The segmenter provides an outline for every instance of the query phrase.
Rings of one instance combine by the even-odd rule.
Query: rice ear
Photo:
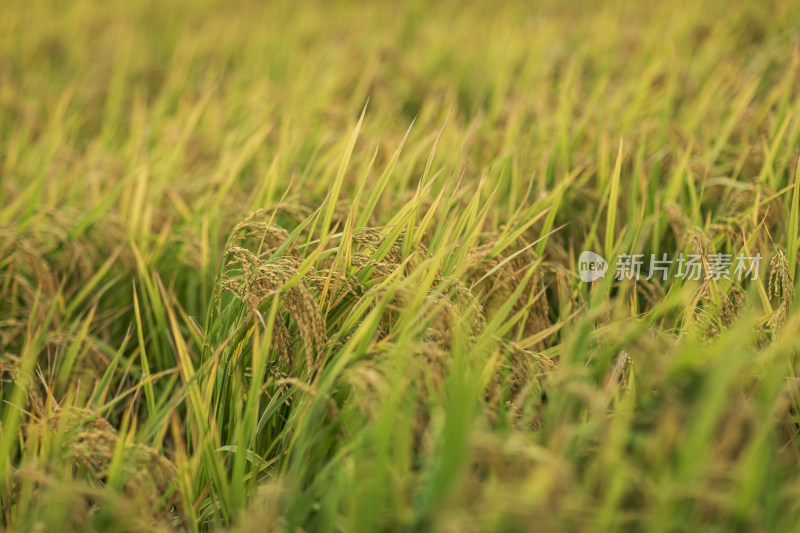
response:
[[[239,247],[232,247],[227,252],[232,258],[228,265],[229,269],[221,282],[222,288],[233,293],[242,300],[250,312],[260,317],[259,306],[272,295],[281,293],[281,309],[289,314],[296,324],[305,349],[307,367],[309,371],[314,368],[319,354],[324,348],[327,341],[327,333],[326,326],[316,302],[306,286],[304,280],[299,281],[287,290],[282,289],[287,281],[297,274],[297,270],[292,260],[267,263],[247,249]],[[273,348],[286,355],[290,344],[288,332],[283,325],[283,318],[279,316],[275,318],[277,323],[273,336]],[[233,270],[229,267],[238,267],[241,273],[241,278],[231,277]]]
[[[779,249],[770,262],[770,271],[768,279],[768,291],[770,298],[776,298],[778,301],[778,306],[767,323],[767,326],[773,329],[776,333],[780,331],[785,323],[792,305],[794,289],[794,286],[789,267],[789,263],[783,251]]]

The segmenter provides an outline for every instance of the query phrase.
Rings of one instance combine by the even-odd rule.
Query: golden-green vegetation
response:
[[[800,234],[800,3],[794,0],[633,2],[543,1],[534,5],[448,2],[263,4],[204,0],[73,1],[5,0],[0,11],[0,521],[7,531],[779,531],[800,525],[800,316],[795,310]],[[665,278],[614,279],[623,254],[762,256],[757,276],[685,279],[674,262]],[[581,252],[594,251],[610,261],[605,277],[586,283],[578,276]]]

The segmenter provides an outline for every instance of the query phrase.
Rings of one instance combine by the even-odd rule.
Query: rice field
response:
[[[599,1],[385,3],[150,0],[6,0],[0,8],[0,525],[4,531],[276,531],[305,532],[796,531],[800,525],[800,323],[796,300],[800,222],[800,3],[793,0]]]

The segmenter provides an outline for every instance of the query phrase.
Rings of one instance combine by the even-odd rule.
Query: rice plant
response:
[[[208,0],[6,1],[0,12],[0,520],[6,531],[785,531],[800,526],[800,317],[795,313],[800,233],[800,3],[791,0],[636,2],[541,1],[534,3],[263,3]]]

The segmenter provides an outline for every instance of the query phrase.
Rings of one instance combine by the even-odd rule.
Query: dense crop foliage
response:
[[[0,518],[8,531],[284,530],[295,531],[745,531],[794,529],[800,522],[800,316],[795,312],[800,234],[800,3],[793,1],[598,2],[546,0],[529,6],[491,2],[382,4],[122,0],[61,2],[6,0],[0,9]],[[762,257],[751,276],[707,276],[711,257]],[[700,279],[683,277],[676,259],[662,275],[647,276],[649,256],[702,257]],[[579,279],[581,252],[594,251],[609,262],[607,274],[591,283]],[[624,258],[645,257],[642,277],[615,276]]]

